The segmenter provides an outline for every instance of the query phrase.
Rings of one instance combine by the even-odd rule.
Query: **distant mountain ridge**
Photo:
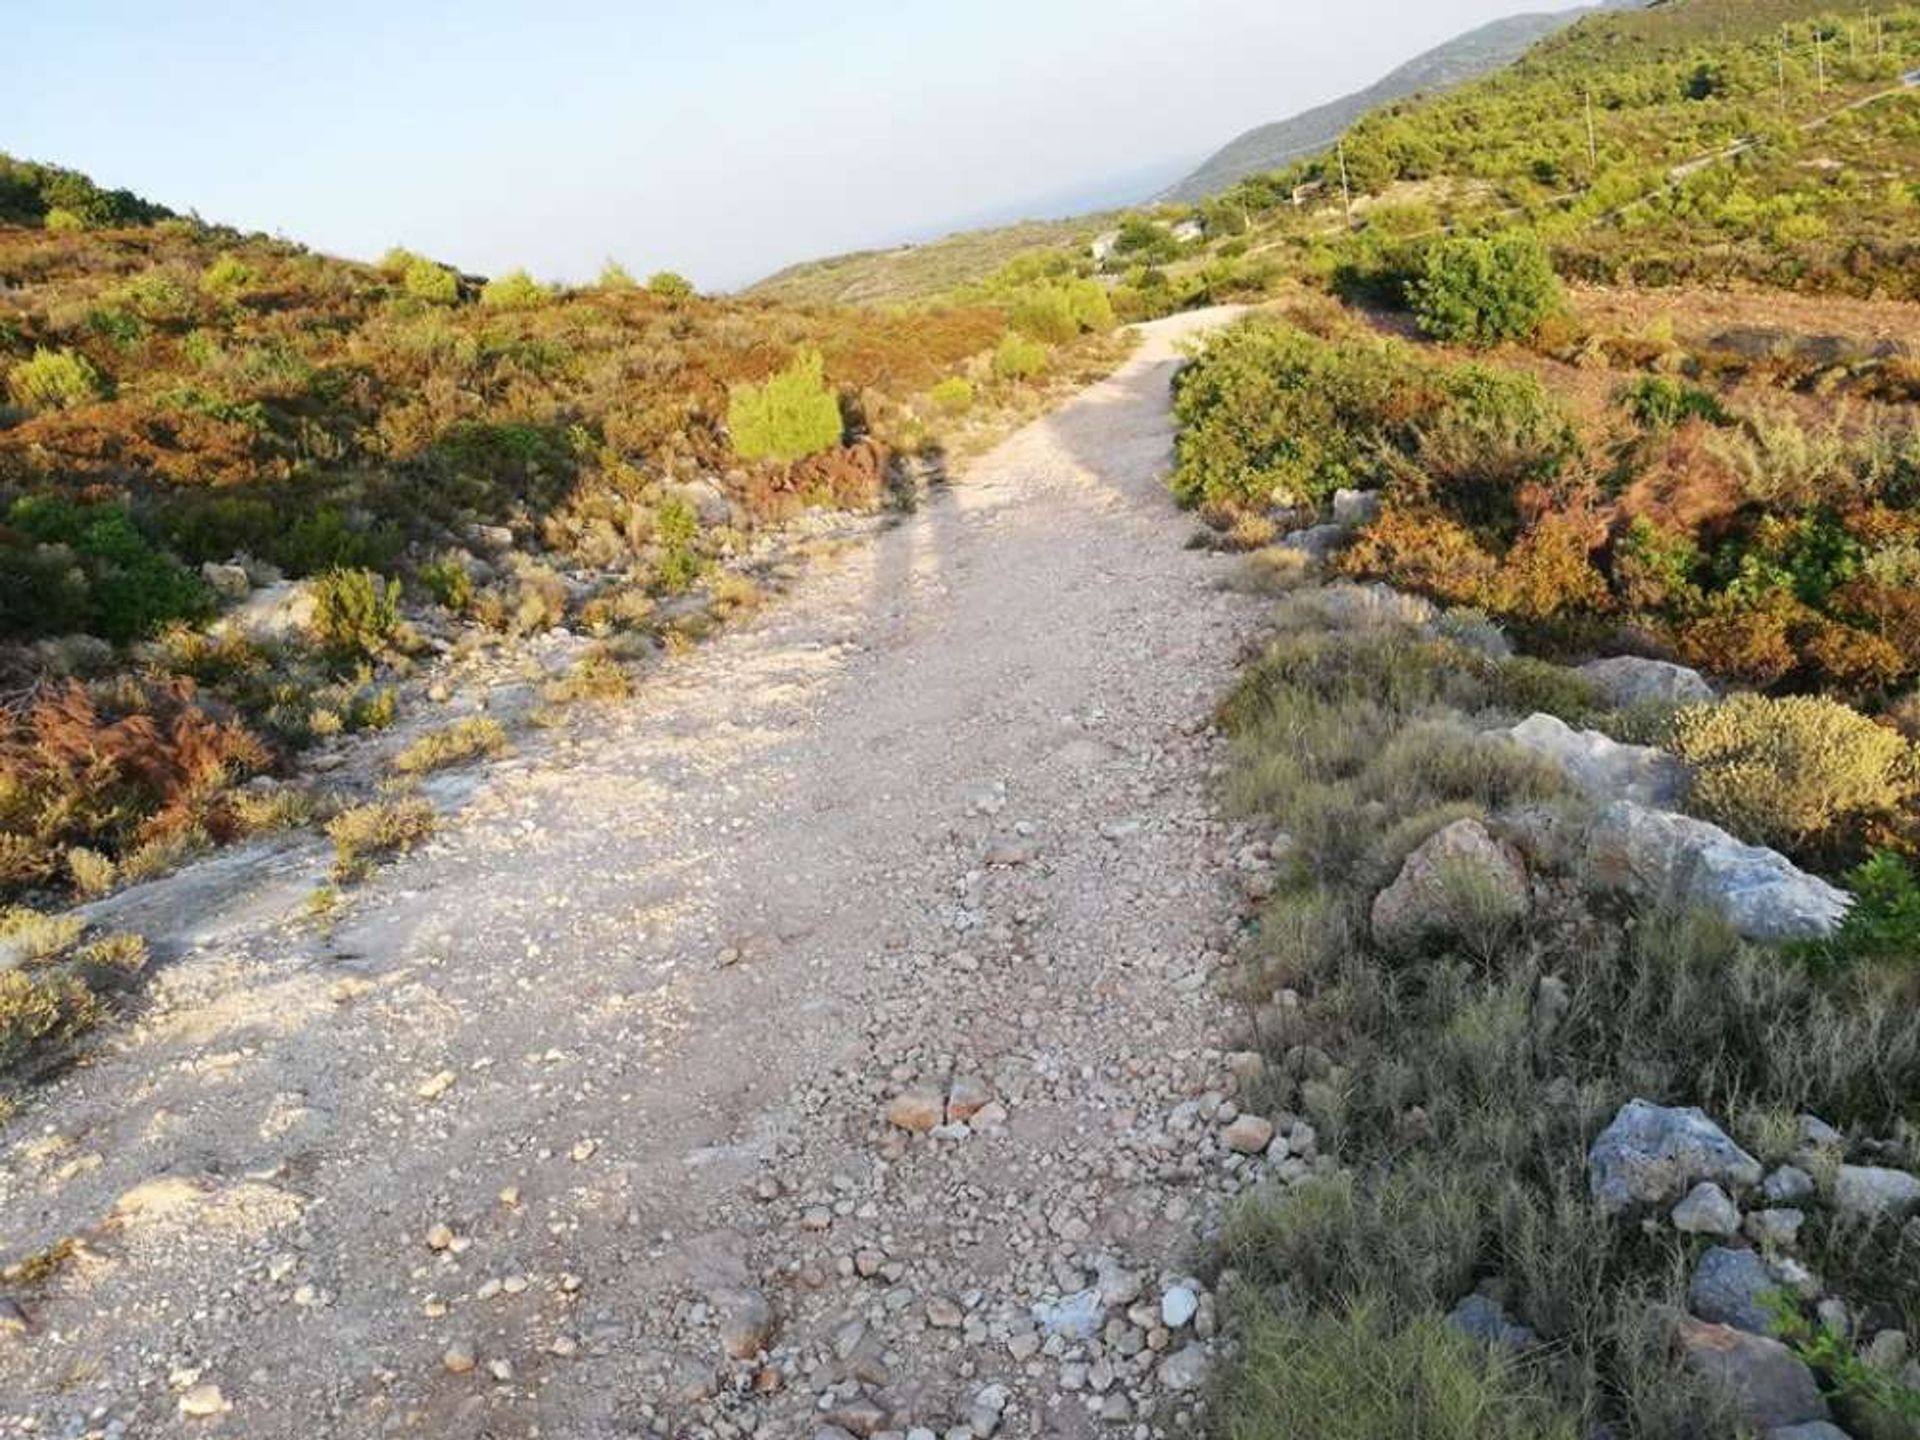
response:
[[[1647,0],[1606,0],[1600,4],[1560,12],[1522,14],[1500,19],[1463,34],[1412,59],[1368,87],[1286,119],[1247,130],[1209,157],[1198,169],[1158,198],[1173,202],[1194,202],[1219,192],[1249,176],[1276,170],[1327,148],[1368,111],[1411,95],[1443,90],[1490,73],[1519,59],[1536,42],[1569,26],[1596,9],[1641,9]]]

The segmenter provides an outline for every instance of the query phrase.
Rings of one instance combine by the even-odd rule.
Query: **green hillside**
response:
[[[1256,127],[1230,141],[1163,196],[1169,202],[1198,202],[1251,176],[1276,170],[1332,146],[1342,132],[1375,108],[1412,95],[1435,93],[1489,73],[1517,59],[1539,40],[1575,22],[1579,11],[1508,16],[1466,33],[1414,58],[1368,87],[1284,120]],[[1642,0],[1621,0],[1628,6]]]

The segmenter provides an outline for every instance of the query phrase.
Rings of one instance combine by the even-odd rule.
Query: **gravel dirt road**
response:
[[[1161,483],[1170,460],[1168,382],[1181,340],[1221,315],[1158,322],[1121,371],[1012,437],[901,522],[814,572],[762,616],[665,668],[635,695],[474,774],[439,839],[355,889],[325,927],[296,917],[321,863],[308,856],[254,876],[218,925],[179,915],[187,951],[155,977],[149,1011],[33,1099],[0,1135],[0,1256],[11,1262],[74,1241],[45,1278],[1,1287],[0,1435],[440,1436],[1158,1436],[1197,1432],[1196,1394],[1217,1347],[1213,1299],[1190,1274],[1204,1226],[1257,1166],[1235,1148],[1227,1005],[1215,991],[1256,852],[1217,815],[1218,740],[1206,727],[1259,606],[1220,587],[1227,561],[1193,550]]]

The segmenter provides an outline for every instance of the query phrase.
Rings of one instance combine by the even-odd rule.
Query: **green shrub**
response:
[[[696,292],[692,282],[675,272],[662,270],[649,277],[647,284],[648,292],[660,298],[670,300],[680,300],[691,298]]]
[[[547,303],[552,297],[551,290],[537,282],[525,269],[518,269],[488,280],[482,288],[479,302],[488,308],[500,310],[525,310],[537,308]]]
[[[1689,805],[1694,812],[1753,842],[1801,851],[1848,841],[1868,821],[1894,811],[1914,793],[1919,776],[1912,745],[1899,734],[1832,700],[1805,696],[1778,698],[1740,693],[1717,705],[1690,706],[1674,714],[1668,745],[1694,772]]]
[[[394,637],[400,624],[399,601],[402,588],[397,580],[389,581],[369,570],[335,569],[313,580],[314,608],[312,626],[316,638],[327,651],[338,659],[369,658],[381,655]]]
[[[56,232],[78,232],[88,228],[87,222],[82,216],[64,208],[54,207],[46,212],[43,222],[45,230]]]
[[[419,571],[420,581],[437,603],[457,613],[464,612],[472,602],[474,591],[474,582],[466,564],[457,555],[448,555],[424,564]]]
[[[202,291],[221,299],[231,299],[254,284],[259,276],[254,268],[231,252],[222,252],[202,273],[199,284]]]
[[[666,594],[678,594],[688,589],[705,569],[705,562],[696,548],[699,531],[698,515],[692,505],[680,497],[671,497],[661,504],[654,517],[654,538],[662,550],[654,573],[658,588]]]
[[[1442,239],[1429,250],[1422,274],[1410,284],[1409,294],[1417,320],[1426,334],[1445,341],[1481,346],[1534,337],[1543,322],[1563,309],[1564,297],[1545,247],[1530,233],[1516,232],[1489,239],[1466,237]]]
[[[1623,403],[1636,422],[1648,429],[1668,429],[1694,417],[1716,425],[1728,423],[1729,416],[1717,398],[1708,392],[1665,375],[1654,375],[1640,378],[1630,384],[1623,393]]]
[[[1255,1318],[1224,1399],[1224,1435],[1230,1440],[1271,1440],[1309,1436],[1325,1440],[1573,1440],[1582,1433],[1572,1417],[1560,1415],[1532,1387],[1516,1361],[1494,1357],[1433,1313],[1396,1329],[1385,1318],[1379,1301],[1357,1298],[1338,1309],[1300,1318],[1276,1312]]]
[[[424,258],[410,257],[401,277],[402,288],[408,296],[433,304],[448,305],[456,303],[459,297],[459,280],[452,270]]]
[[[206,620],[214,612],[214,599],[202,580],[148,540],[124,505],[114,503],[78,504],[59,496],[26,496],[16,501],[6,513],[6,525],[43,546],[64,548],[20,557],[24,563],[0,578],[0,632],[28,636],[84,628],[119,643],[147,636],[170,622]]]
[[[100,1003],[84,983],[67,975],[31,976],[16,970],[0,973],[0,1075],[11,1073],[65,1045],[96,1023],[101,1013]]]
[[[368,803],[340,812],[325,827],[336,851],[334,876],[341,884],[366,877],[377,860],[405,853],[434,834],[439,821],[431,805],[419,798],[402,798]]]
[[[1003,380],[1022,380],[1036,378],[1047,370],[1049,360],[1049,348],[1041,342],[1016,333],[1008,333],[1001,341],[994,354],[992,365],[994,375]]]
[[[963,414],[972,408],[975,401],[975,389],[972,383],[963,377],[951,376],[936,383],[930,391],[929,398],[936,409],[950,415]]]
[[[633,290],[638,288],[638,283],[633,275],[623,266],[609,258],[603,266],[596,282],[598,287],[605,290]]]
[[[825,382],[823,357],[815,349],[800,352],[787,368],[761,385],[739,385],[731,391],[728,415],[728,426],[736,453],[743,459],[791,462],[840,445],[844,424],[836,395]]]
[[[1846,886],[1854,895],[1854,904],[1837,933],[1813,948],[1817,958],[1841,967],[1862,963],[1892,963],[1911,969],[1920,963],[1920,879],[1908,858],[1892,852],[1878,852],[1846,876]]]
[[[1399,351],[1367,340],[1330,343],[1272,319],[1251,319],[1216,335],[1176,382],[1175,414],[1181,426],[1172,489],[1180,503],[1222,502],[1263,507],[1270,503],[1322,503],[1337,489],[1371,478],[1376,457],[1387,436],[1387,402],[1408,376],[1408,361]]]
[[[1097,282],[1083,279],[1063,279],[1027,286],[1017,293],[1009,309],[1009,323],[1013,331],[1048,344],[1066,344],[1084,333],[1106,333],[1118,324],[1107,290]]]
[[[103,396],[108,389],[106,381],[90,361],[72,350],[36,346],[32,357],[15,365],[7,374],[8,391],[16,403],[30,410],[40,411],[65,408],[90,402]]]

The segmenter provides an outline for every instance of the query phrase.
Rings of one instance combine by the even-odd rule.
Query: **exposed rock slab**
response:
[[[1712,686],[1698,671],[1673,663],[1633,656],[1619,656],[1594,661],[1580,667],[1579,673],[1592,682],[1610,703],[1623,707],[1644,704],[1682,705],[1712,702],[1716,697]]]
[[[1490,732],[1491,737],[1516,745],[1551,762],[1575,789],[1600,802],[1627,800],[1650,806],[1667,807],[1677,803],[1686,794],[1687,770],[1677,759],[1654,748],[1621,743],[1598,731],[1576,729],[1554,716],[1538,712],[1514,727]]]
[[[1775,851],[1742,843],[1716,825],[1622,799],[1607,807],[1588,838],[1590,879],[1601,888],[1622,892],[1646,904],[1676,903],[1698,905],[1718,915],[1749,939],[1776,942],[1824,938],[1839,926],[1852,902],[1847,893],[1800,869]]]

